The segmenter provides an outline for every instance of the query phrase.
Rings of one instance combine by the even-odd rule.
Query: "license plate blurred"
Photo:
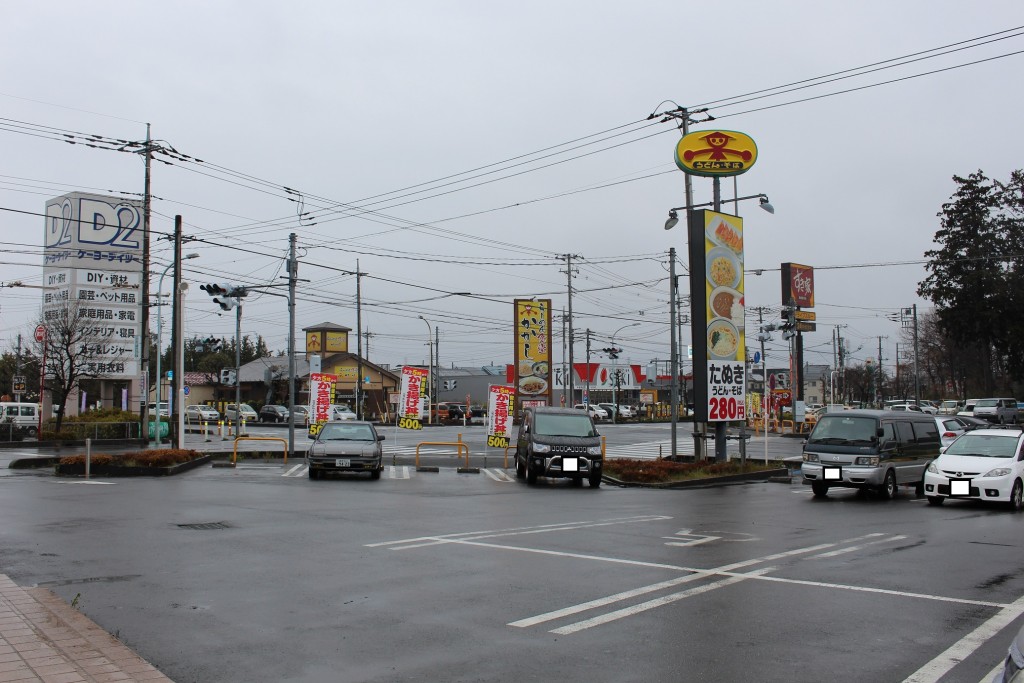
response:
[[[565,472],[574,472],[579,471],[578,459],[574,457],[570,458],[566,457],[568,458],[563,458],[562,465],[562,470]]]
[[[351,459],[335,459],[335,467],[351,467]]]

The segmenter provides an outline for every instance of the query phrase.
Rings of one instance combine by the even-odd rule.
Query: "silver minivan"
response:
[[[839,413],[827,413],[821,416],[804,445],[802,470],[804,484],[810,485],[816,497],[825,497],[832,486],[877,491],[883,498],[892,499],[897,495],[899,486],[914,486],[916,495],[923,495],[923,479],[926,466],[939,455],[941,441],[935,418],[924,413],[869,410],[852,410]]]

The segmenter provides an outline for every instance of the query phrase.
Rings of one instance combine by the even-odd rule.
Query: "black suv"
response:
[[[591,488],[599,488],[602,478],[603,448],[600,436],[590,416],[581,410],[547,407],[531,407],[524,410],[517,439],[515,459],[517,478],[525,479],[528,484],[534,484],[538,476],[553,478],[570,478],[575,486],[580,486],[586,476]]]

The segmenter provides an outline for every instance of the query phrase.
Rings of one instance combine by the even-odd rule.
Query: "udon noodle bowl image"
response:
[[[723,321],[715,321],[708,327],[708,348],[712,356],[720,358],[731,358],[735,356],[738,346],[738,335],[736,330],[730,323]]]
[[[735,266],[732,260],[725,256],[718,256],[713,259],[710,265],[710,274],[712,282],[717,286],[731,286],[736,280],[737,274]]]

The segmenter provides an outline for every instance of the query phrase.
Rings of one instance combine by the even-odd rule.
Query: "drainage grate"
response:
[[[204,530],[227,529],[232,526],[225,522],[209,522],[207,523],[177,524],[179,528],[198,530]]]

